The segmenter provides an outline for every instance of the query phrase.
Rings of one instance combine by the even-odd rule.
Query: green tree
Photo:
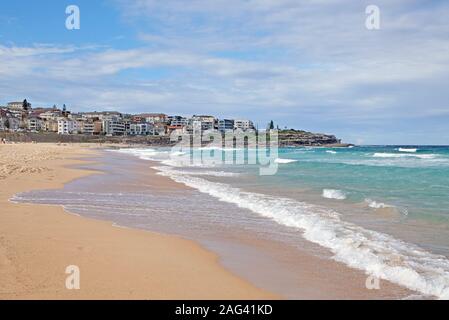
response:
[[[22,108],[24,111],[28,111],[29,109],[29,102],[28,104],[27,99],[26,99],[23,101]]]

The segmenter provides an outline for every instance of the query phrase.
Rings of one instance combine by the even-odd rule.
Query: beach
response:
[[[13,144],[1,146],[1,185],[0,245],[1,299],[425,299],[444,298],[446,293],[445,224],[424,220],[408,207],[407,216],[401,207],[391,200],[360,202],[353,191],[349,194],[346,181],[337,189],[329,170],[337,157],[346,163],[357,155],[389,160],[381,167],[368,158],[369,167],[350,168],[356,175],[367,175],[378,168],[408,173],[408,165],[432,173],[436,170],[443,170],[441,159],[435,163],[428,152],[413,157],[394,152],[395,163],[388,159],[393,154],[370,148],[340,149],[281,149],[282,163],[276,176],[260,177],[252,166],[221,165],[213,167],[206,163],[194,166],[176,163],[183,154],[166,148],[135,148],[90,144]],[[73,265],[78,266],[81,273],[81,290],[67,290],[65,268]],[[316,192],[309,187],[315,182],[319,183]],[[381,181],[370,180],[379,184],[389,182],[383,176]],[[319,179],[320,175],[326,176],[326,185]],[[357,192],[364,192],[364,185],[360,184]],[[294,173],[303,175],[292,180]],[[338,166],[331,170],[337,175]],[[431,286],[420,286],[428,282]]]
[[[99,221],[67,213],[61,206],[19,204],[8,201],[15,193],[43,189],[60,189],[66,183],[81,177],[100,173],[90,170],[74,169],[86,163],[86,157],[93,157],[97,152],[97,145],[18,144],[0,145],[0,299],[276,299],[280,296],[258,288],[241,278],[234,275],[219,264],[217,255],[203,248],[194,242],[177,237],[133,229],[115,227],[110,221]],[[64,272],[69,265],[76,265],[80,268],[81,290],[68,290],[65,285],[68,275]]]

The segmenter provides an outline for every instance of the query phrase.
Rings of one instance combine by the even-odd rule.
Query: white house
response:
[[[76,132],[77,130],[77,122],[69,119],[64,119],[66,118],[62,119],[59,119],[58,122],[58,134],[62,134],[60,135],[67,134],[72,134]]]
[[[43,128],[44,130],[45,125],[44,121],[41,118],[37,117],[31,117],[27,119],[28,130],[29,129],[31,131],[41,131]]]
[[[239,129],[243,131],[248,131],[246,130],[254,129],[254,125],[252,121],[250,120],[244,120],[238,119],[240,120],[234,120],[234,129]]]
[[[121,119],[117,117],[112,117],[112,118],[104,120],[103,121],[103,130],[106,135],[111,136],[117,136],[124,135],[125,133],[125,124],[122,119]]]

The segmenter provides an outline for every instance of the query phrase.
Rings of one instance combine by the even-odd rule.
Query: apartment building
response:
[[[72,134],[77,133],[78,127],[77,128],[77,123],[76,121],[64,118],[58,120],[58,134],[64,135],[68,134]]]
[[[43,120],[39,117],[35,116],[32,116],[27,119],[27,129],[33,132],[37,132],[42,130],[45,128],[45,124]]]
[[[254,125],[252,121],[250,120],[244,120],[238,119],[240,120],[234,120],[234,129],[239,130],[245,131],[249,130],[254,129]]]
[[[225,133],[223,132],[233,131],[234,129],[234,120],[230,119],[222,119],[218,121],[218,129],[219,131]]]
[[[154,125],[149,123],[130,123],[128,131],[127,129],[127,134],[133,136],[138,136],[153,135],[154,133]]]
[[[109,136],[120,136],[125,134],[125,125],[122,119],[118,117],[114,117],[112,118],[103,120],[102,123],[103,128],[102,128],[104,133]]]

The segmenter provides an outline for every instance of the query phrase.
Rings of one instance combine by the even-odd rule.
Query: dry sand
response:
[[[0,299],[268,299],[277,297],[270,293],[257,288],[226,270],[218,262],[217,256],[193,242],[175,237],[135,230],[112,227],[111,223],[87,219],[66,213],[58,206],[15,204],[8,201],[15,193],[38,189],[61,188],[65,182],[93,173],[69,167],[84,162],[75,158],[95,154],[94,145],[20,144],[0,145]],[[66,277],[65,270],[68,265],[78,265],[81,272],[81,290],[68,290],[65,286]]]

